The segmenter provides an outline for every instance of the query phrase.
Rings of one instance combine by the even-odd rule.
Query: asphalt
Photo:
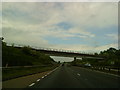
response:
[[[51,71],[48,71],[44,72],[31,75],[21,77],[8,80],[2,82],[2,88],[13,88],[11,89],[16,88],[14,89],[19,88],[27,88],[25,87],[29,86],[29,84],[33,83],[35,81],[39,78],[40,78],[50,72]]]
[[[91,70],[79,67],[69,66],[67,66],[66,63],[63,67],[62,65],[57,68],[50,73],[47,74],[43,77],[37,81],[28,86],[28,88],[120,88],[120,84],[119,86],[120,81],[120,77],[119,77],[112,75],[99,72],[98,72]]]

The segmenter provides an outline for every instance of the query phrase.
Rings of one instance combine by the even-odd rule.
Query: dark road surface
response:
[[[94,71],[87,69],[82,68],[80,67],[76,67],[64,65],[65,66],[60,66],[54,71],[45,77],[41,79],[40,80],[40,81],[35,83],[35,84],[28,88],[120,88],[120,77],[115,76],[107,74]]]

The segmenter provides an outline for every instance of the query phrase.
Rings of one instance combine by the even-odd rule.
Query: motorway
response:
[[[67,66],[67,64],[63,65],[65,66],[60,65],[60,66],[50,73],[49,73],[43,77],[39,79],[34,83],[30,84],[28,88],[120,88],[120,84],[119,86],[120,81],[120,77],[108,74],[95,71],[79,67],[71,66]]]

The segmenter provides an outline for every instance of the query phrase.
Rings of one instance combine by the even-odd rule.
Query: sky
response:
[[[114,2],[3,2],[2,5],[2,35],[5,39],[4,40],[8,43],[12,43],[16,44],[27,45],[36,47],[40,47],[58,49],[77,51],[89,53],[90,52],[99,52],[107,49],[111,47],[118,49],[118,3]]]
[[[119,2],[119,0],[4,0],[1,2]]]

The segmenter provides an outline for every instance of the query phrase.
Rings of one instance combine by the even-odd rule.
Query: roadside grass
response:
[[[34,74],[39,73],[46,71],[52,70],[53,69],[57,67],[59,65],[56,65],[52,66],[44,66],[32,67],[28,67],[14,68],[3,68],[2,71],[2,81],[4,81],[16,78],[20,77]]]
[[[50,56],[40,52],[35,49],[34,49],[29,46],[19,47],[12,45],[13,46],[7,45],[7,43],[2,41],[2,81],[8,80],[11,79],[20,77],[29,75],[51,70],[58,66],[58,63],[51,58]]]

